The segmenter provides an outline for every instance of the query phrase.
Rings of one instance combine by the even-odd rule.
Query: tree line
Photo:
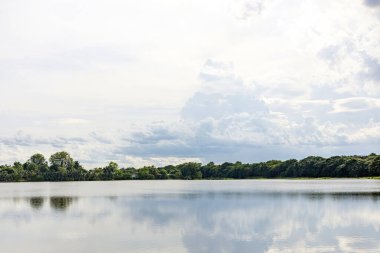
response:
[[[35,154],[28,159],[25,163],[16,162],[12,165],[0,165],[0,182],[46,181],[88,181],[111,180],[149,180],[182,179],[186,180],[199,179],[223,179],[276,178],[290,178],[305,177],[309,178],[328,177],[338,178],[373,177],[380,177],[380,156],[373,153],[367,156],[334,156],[329,158],[325,158],[317,156],[310,156],[301,160],[291,159],[285,161],[275,160],[271,160],[266,162],[252,163],[245,163],[239,162],[232,163],[226,162],[222,164],[216,164],[212,162],[205,164],[194,162],[189,162],[177,165],[170,165],[161,167],[147,166],[141,168],[127,167],[120,168],[118,164],[114,162],[110,162],[107,166],[86,170],[66,152],[62,151],[51,155],[48,161],[42,154]]]

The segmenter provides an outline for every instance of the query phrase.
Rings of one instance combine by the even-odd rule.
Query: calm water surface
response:
[[[35,252],[42,253],[63,252],[129,252],[133,253],[170,252],[176,253],[185,252],[197,253],[208,252],[271,252],[380,252],[380,181],[370,180],[242,180],[238,181],[135,181],[99,182],[33,183],[14,183],[0,184],[0,253]]]

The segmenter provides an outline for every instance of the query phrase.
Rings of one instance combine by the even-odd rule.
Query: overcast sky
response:
[[[332,156],[330,155],[380,153],[380,0],[209,0],[205,1],[155,0],[130,1],[118,0],[1,0],[0,6],[0,164],[25,160],[37,151],[48,157],[55,151],[67,150],[88,169],[115,160],[122,166],[162,165],[187,161],[217,162],[232,161],[253,162],[274,159],[300,158],[310,155]]]

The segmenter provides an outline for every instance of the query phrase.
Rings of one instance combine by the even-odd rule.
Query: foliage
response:
[[[325,158],[317,156],[310,156],[300,160],[292,159],[284,161],[274,160],[257,163],[246,163],[238,162],[232,163],[226,162],[219,165],[212,162],[203,165],[200,163],[190,162],[177,165],[170,165],[162,167],[148,166],[138,169],[132,167],[120,168],[118,164],[112,161],[106,166],[102,168],[95,168],[91,170],[86,170],[65,151],[61,151],[50,156],[49,163],[42,154],[34,154],[23,164],[16,162],[12,165],[0,165],[0,182],[39,181],[84,181],[107,180],[154,180],[177,179],[193,180],[194,179],[220,179],[231,178],[235,179],[256,178],[285,178],[306,177],[310,178],[325,177],[332,177],[336,178],[343,177],[380,177],[380,155],[372,154],[365,156],[334,156],[329,158]]]

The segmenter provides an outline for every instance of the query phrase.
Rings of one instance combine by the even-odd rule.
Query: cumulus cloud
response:
[[[318,56],[329,65],[330,70],[326,72],[331,75],[331,82],[328,86],[329,88],[334,90],[335,93],[347,95],[349,94],[357,96],[372,96],[380,94],[380,90],[378,84],[380,80],[380,67],[379,60],[375,55],[371,56],[369,55],[369,51],[364,50],[360,44],[356,44],[352,42],[344,42],[338,45],[331,45],[321,49],[318,53]],[[371,41],[379,38],[367,38]],[[323,96],[325,95],[321,94],[319,95]]]
[[[0,19],[0,30],[4,35],[0,45],[3,53],[0,58],[0,116],[2,120],[0,127],[1,161],[24,160],[37,151],[47,154],[63,149],[70,151],[78,159],[89,166],[102,165],[103,161],[115,160],[124,165],[188,161],[188,159],[218,162],[240,160],[249,162],[271,159],[299,158],[311,154],[325,155],[375,152],[379,147],[378,137],[380,86],[380,51],[379,40],[380,28],[376,11],[370,8],[378,5],[376,1],[313,1],[299,3],[295,1],[251,0],[204,3],[200,0],[185,4],[176,2],[163,6],[160,2],[150,1],[152,8],[147,9],[146,4],[116,1],[106,5],[95,0],[82,14],[82,6],[86,1],[70,1],[57,7],[49,1],[31,5],[28,1],[18,0],[11,3],[1,2],[4,12]]]
[[[380,136],[376,130],[379,119],[378,114],[380,110],[380,99],[375,97],[348,97],[332,99],[278,99],[265,97],[266,90],[246,85],[242,81],[234,72],[232,64],[211,60],[207,60],[199,75],[203,86],[187,101],[182,110],[182,121],[178,122],[170,128],[164,124],[154,127],[147,133],[138,132],[133,134],[132,144],[124,152],[131,152],[141,156],[158,155],[189,155],[201,157],[205,160],[215,159],[219,161],[237,159],[248,161],[269,158],[281,158],[318,153],[325,153],[327,149],[330,154],[338,152],[346,152],[344,146],[374,144]]]
[[[90,159],[96,154],[97,160],[115,160],[123,164],[134,166],[154,164],[159,165],[189,161],[208,161],[213,160],[217,162],[240,160],[249,162],[270,159],[284,159],[292,157],[299,158],[303,156],[315,154],[327,155],[351,152],[347,147],[368,145],[366,151],[378,143],[379,135],[379,121],[380,99],[371,97],[349,97],[333,99],[299,99],[267,98],[265,89],[247,85],[236,75],[231,64],[211,60],[207,60],[199,75],[202,86],[187,102],[182,109],[180,120],[168,122],[159,121],[130,132],[120,132],[111,136],[101,132],[92,132],[85,138],[69,138],[65,137],[45,138],[35,138],[22,133],[10,138],[2,138],[2,143],[9,146],[29,146],[50,145],[55,148],[71,148],[76,152],[83,148],[81,155],[88,156],[85,162],[96,163]],[[62,121],[74,125],[85,123],[80,120],[68,118]],[[85,147],[92,145],[91,150]]]
[[[254,95],[254,90],[244,85],[241,80],[237,77],[233,71],[232,65],[210,60],[207,60],[200,74],[200,79],[203,85],[200,90],[195,93],[186,103],[182,110],[181,114],[185,119],[194,120],[198,120],[205,119],[209,117],[217,119],[230,115],[254,112],[256,114],[267,113],[268,110],[261,98]]]
[[[359,112],[378,109],[379,100],[372,98],[350,98],[334,100],[277,100],[265,99],[252,88],[244,85],[240,79],[233,74],[225,74],[227,64],[216,63],[208,60],[201,72],[201,80],[204,86],[189,99],[182,111],[182,121],[176,123],[170,127],[166,124],[158,125],[152,125],[148,132],[137,132],[132,134],[131,145],[124,148],[122,152],[143,156],[159,155],[194,156],[203,157],[204,160],[215,159],[219,161],[239,158],[246,161],[257,160],[258,156],[283,158],[293,155],[298,156],[300,151],[293,147],[308,147],[310,154],[323,147],[348,145],[353,142],[349,137],[352,131],[356,129],[358,125],[351,125],[335,120],[333,116],[324,117],[325,114]],[[361,142],[374,137],[362,136]],[[203,74],[204,68],[214,76]]]

